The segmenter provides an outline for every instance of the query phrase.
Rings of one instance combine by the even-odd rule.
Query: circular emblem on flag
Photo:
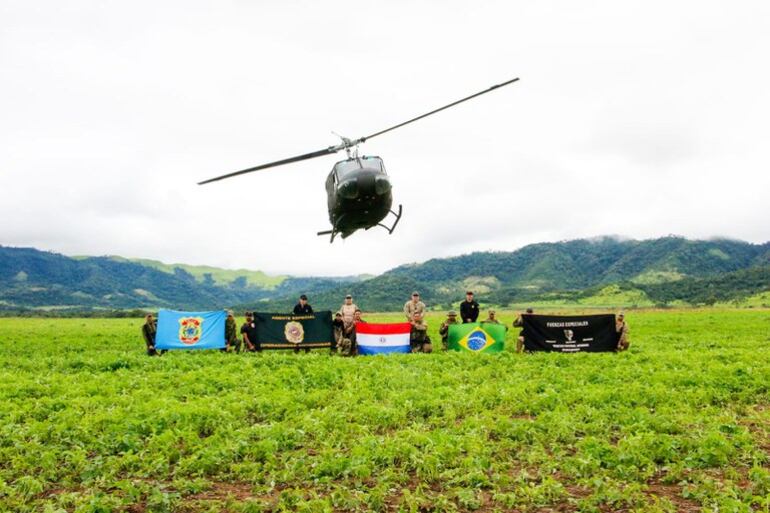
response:
[[[287,341],[291,343],[298,344],[302,342],[304,338],[304,331],[303,327],[301,323],[296,321],[291,321],[286,323],[284,331],[285,337]]]
[[[486,334],[482,330],[477,330],[470,334],[467,340],[467,348],[473,351],[478,351],[482,349],[486,346],[487,342]]]
[[[179,319],[180,328],[179,329],[179,341],[187,345],[194,345],[199,341],[202,335],[202,324],[203,318],[199,317],[188,317]]]
[[[386,337],[382,336],[379,337],[379,342],[383,344],[386,342]]]

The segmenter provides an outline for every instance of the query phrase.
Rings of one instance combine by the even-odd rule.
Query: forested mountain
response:
[[[257,271],[238,271],[111,257],[70,257],[34,249],[0,247],[0,310],[13,311],[28,308],[113,309],[166,307],[184,309],[232,307],[287,311],[300,293],[308,293],[315,308],[336,309],[347,292],[354,295],[358,304],[370,311],[400,309],[412,290],[419,290],[427,304],[445,309],[461,300],[465,291],[471,288],[484,303],[503,306],[525,302],[584,301],[586,305],[598,296],[611,305],[624,298],[632,304],[702,304],[735,300],[770,290],[770,243],[757,245],[728,239],[698,240],[670,237],[640,241],[605,237],[595,239],[533,244],[512,252],[482,252],[400,266],[374,278],[351,277],[329,278],[269,276]]]
[[[706,241],[690,240],[679,237],[670,237],[641,241],[604,237],[591,240],[582,239],[555,243],[532,244],[513,252],[497,252],[475,253],[452,258],[430,260],[421,264],[400,266],[384,274],[394,276],[407,276],[423,282],[454,284],[459,281],[467,280],[518,286],[523,288],[564,289],[584,288],[597,284],[629,280],[637,282],[659,282],[689,276],[707,276],[741,269],[767,261],[770,244],[758,245],[724,239]]]
[[[230,282],[221,279],[228,271],[211,268],[212,272],[222,271],[216,280],[209,272],[195,275],[180,267],[161,268],[154,262],[148,264],[115,257],[81,257],[73,258],[29,248],[10,248],[0,246],[0,309],[9,310],[38,307],[55,308],[105,308],[110,309],[156,307],[187,309],[202,309],[219,307],[281,295],[292,295],[308,289],[321,290],[351,281],[357,278],[319,278],[281,277],[279,282],[262,286],[249,283],[249,274],[233,275]]]
[[[671,237],[640,241],[603,237],[595,239],[533,244],[512,252],[482,252],[400,266],[372,279],[313,293],[315,302],[336,309],[346,293],[352,293],[359,304],[370,310],[388,310],[399,309],[412,290],[419,290],[427,304],[448,308],[463,299],[465,290],[472,290],[488,304],[502,305],[556,298],[562,301],[578,299],[612,284],[623,284],[622,290],[634,289],[652,295],[646,300],[651,304],[664,304],[670,300],[691,302],[674,294],[681,281],[683,289],[693,293],[692,302],[702,302],[702,294],[694,291],[703,284],[695,278],[707,278],[757,266],[770,265],[770,243],[757,245],[735,240],[719,239],[705,241]],[[294,298],[279,296],[268,303],[276,310],[286,309]],[[764,290],[770,289],[770,281],[764,281]]]

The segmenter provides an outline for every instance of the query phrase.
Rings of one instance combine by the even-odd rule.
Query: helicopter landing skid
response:
[[[379,222],[377,226],[385,228],[389,234],[392,234],[400,220],[402,215],[402,205],[399,205],[398,214],[392,210],[389,211],[389,213],[394,215],[396,218],[391,227],[389,227]]]
[[[399,205],[398,211],[397,213],[392,210],[389,210],[389,213],[394,215],[396,219],[390,227],[380,223],[374,226],[378,226],[382,227],[387,230],[389,234],[392,234],[399,222],[401,218],[402,214],[402,205]],[[334,229],[323,231],[317,232],[317,236],[327,235],[331,235],[330,240],[332,244],[336,236],[336,235],[340,233],[336,228],[332,228]],[[350,234],[343,234],[343,238]],[[367,230],[373,226],[370,227],[365,229]]]
[[[327,235],[331,234],[330,243],[333,243],[334,239],[338,232],[334,229],[330,230],[317,232],[317,236]]]

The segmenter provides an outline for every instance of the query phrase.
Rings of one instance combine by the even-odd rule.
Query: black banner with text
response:
[[[576,352],[597,352],[616,351],[619,336],[616,332],[615,318],[614,314],[565,316],[535,315],[522,315],[523,326],[524,348],[529,351]]]
[[[291,314],[267,313],[254,312],[257,328],[257,343],[263,349],[325,348],[335,347],[331,311],[323,311],[312,314],[295,315]]]

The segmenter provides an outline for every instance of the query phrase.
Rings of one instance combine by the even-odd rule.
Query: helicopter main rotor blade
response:
[[[485,90],[461,99],[449,104],[396,125],[359,139],[360,142],[364,142],[369,139],[383,134],[401,127],[426,117],[459,104],[466,101],[487,93],[493,90],[513,83],[519,80],[518,77],[493,86]]]
[[[315,158],[336,153],[344,147],[332,146],[321,150],[269,163],[245,169],[209,179],[199,182],[198,185],[202,185],[248,173],[274,167],[296,162]]]

